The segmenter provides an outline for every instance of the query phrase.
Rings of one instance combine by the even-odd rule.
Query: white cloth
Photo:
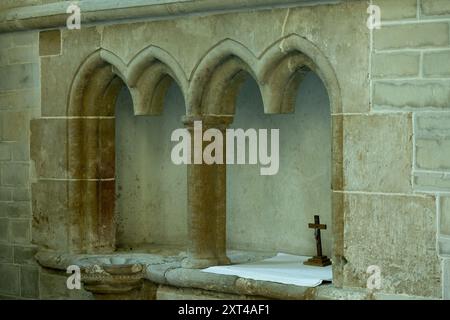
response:
[[[232,275],[255,280],[267,281],[309,287],[315,287],[319,285],[324,281],[332,281],[332,270],[331,266],[322,267],[308,266],[302,263],[310,258],[310,257],[279,253],[275,256],[261,261],[249,263],[223,266],[214,266],[201,270],[210,273]]]

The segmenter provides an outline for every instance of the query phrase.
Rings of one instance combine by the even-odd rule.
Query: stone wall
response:
[[[372,0],[380,6],[383,22],[382,29],[370,31],[370,58],[368,74],[370,81],[370,99],[366,96],[367,85],[360,76],[367,59],[365,44],[354,38],[353,23],[344,24],[354,18],[361,22],[361,29],[355,34],[364,34],[365,7],[345,8],[339,11],[310,8],[303,12],[294,10],[289,17],[284,12],[260,13],[261,18],[272,23],[261,27],[267,28],[266,39],[250,42],[237,26],[247,27],[240,14],[234,14],[229,25],[224,23],[225,16],[206,18],[202,28],[195,29],[205,37],[203,47],[195,50],[206,51],[213,43],[207,35],[218,25],[226,25],[229,36],[250,44],[251,50],[258,52],[280,37],[280,31],[306,33],[312,42],[321,43],[326,36],[327,46],[321,48],[328,56],[346,90],[343,94],[344,111],[333,114],[333,123],[343,125],[343,140],[342,161],[344,165],[342,181],[335,182],[334,201],[343,208],[342,240],[343,272],[335,282],[345,287],[366,287],[368,265],[380,265],[382,272],[382,284],[384,292],[450,298],[450,35],[450,3],[446,0]],[[38,32],[0,34],[0,296],[4,298],[74,298],[66,289],[64,275],[39,269],[33,259],[35,248],[31,243],[31,220],[30,183],[35,175],[30,159],[30,120],[40,116]],[[126,60],[141,49],[141,43],[129,43],[132,30],[145,43],[160,42],[182,58],[183,66],[188,72],[197,61],[184,60],[187,54],[196,55],[187,42],[187,51],[178,48],[186,42],[166,43],[167,34],[148,32],[153,26],[144,24],[133,30],[131,26],[107,27],[101,36],[102,46],[115,51]],[[72,54],[76,57],[69,73],[79,67],[81,59],[98,47],[96,30],[90,48],[87,44]],[[163,28],[186,30],[196,26],[186,19],[175,22],[160,22]],[[51,112],[66,104],[62,95],[47,102],[47,117],[62,116]],[[59,72],[58,57],[42,59],[54,73]],[[78,47],[82,37],[67,35],[68,44]],[[308,19],[322,22],[317,27],[297,23]],[[352,47],[365,55],[347,56]],[[330,20],[344,17],[341,25],[335,26]],[[342,37],[343,41],[336,40],[336,27]],[[116,39],[122,36],[126,45]],[[85,31],[84,44],[90,31]],[[13,3],[8,0],[2,8]]]
[[[40,99],[38,37],[38,32],[28,32],[26,33],[6,34],[0,35],[0,169],[0,295],[27,298],[39,298],[38,281],[38,268],[33,258],[35,247],[31,245],[31,221],[29,127],[30,119],[40,114]]]
[[[450,208],[449,204],[450,180],[450,41],[449,33],[450,2],[443,0],[373,0],[373,4],[379,5],[381,9],[382,27],[371,32],[371,106],[367,114],[349,116],[351,135],[361,138],[353,126],[364,128],[364,135],[373,135],[366,138],[367,151],[365,156],[353,147],[354,160],[359,160],[368,171],[363,175],[365,181],[379,182],[375,185],[346,192],[346,215],[359,219],[350,219],[345,229],[350,241],[357,236],[359,245],[348,250],[347,258],[361,254],[364,247],[374,249],[373,243],[379,243],[380,254],[373,254],[390,262],[383,270],[390,274],[385,281],[388,290],[390,286],[425,293],[436,296],[441,296],[441,280],[444,284],[443,297],[450,298],[448,283],[450,275],[447,258],[450,253]],[[430,275],[426,290],[416,283],[425,275]],[[382,239],[372,238],[377,229],[383,234]],[[367,260],[376,264],[377,259],[367,255]],[[405,278],[394,275],[403,269]],[[355,268],[351,263],[348,271],[355,272]],[[352,165],[354,174],[364,172],[356,170]],[[442,267],[442,279],[438,279]],[[381,146],[383,150],[378,150],[376,145]],[[380,217],[381,209],[385,218]],[[442,259],[436,259],[438,253]]]

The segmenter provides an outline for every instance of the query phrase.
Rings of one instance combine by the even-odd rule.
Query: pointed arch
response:
[[[258,81],[254,66],[256,66],[257,60],[253,53],[241,43],[231,39],[225,39],[211,48],[200,61],[192,73],[189,88],[188,106],[192,109],[188,110],[190,114],[234,114],[236,96],[241,85],[246,76],[249,75]]]
[[[172,82],[175,81],[181,90],[185,101],[188,84],[187,78],[178,62],[166,51],[161,48],[154,46],[149,46],[138,53],[134,56],[128,65],[125,74],[130,91],[133,98],[134,106],[134,111],[136,115],[159,115],[163,112],[164,99],[169,88]]]
[[[295,34],[290,34],[274,43],[270,46],[261,54],[258,65],[258,76],[260,77],[262,86],[261,91],[264,92],[268,91],[276,93],[282,93],[268,99],[270,106],[266,106],[265,110],[270,110],[273,112],[292,112],[295,98],[296,92],[303,78],[304,73],[310,70],[316,73],[320,78],[326,87],[330,100],[331,113],[342,113],[342,107],[340,87],[334,70],[327,58],[315,44],[305,38]]]

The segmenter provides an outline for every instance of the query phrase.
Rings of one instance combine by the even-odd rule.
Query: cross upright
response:
[[[315,215],[314,218],[314,223],[310,223],[308,224],[309,228],[314,229],[315,229],[315,236],[317,252],[317,255],[304,262],[305,265],[319,266],[322,267],[330,265],[331,263],[330,259],[325,256],[322,255],[321,232],[320,230],[324,230],[328,227],[324,224],[320,224],[320,219],[319,215]]]

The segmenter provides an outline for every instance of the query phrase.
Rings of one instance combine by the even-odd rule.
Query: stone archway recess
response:
[[[141,50],[127,65],[111,51],[101,48],[91,53],[78,69],[71,85],[67,108],[67,144],[66,153],[68,176],[71,180],[67,187],[69,220],[67,251],[86,253],[111,252],[115,245],[114,196],[114,105],[118,92],[124,84],[128,87],[132,96],[135,114],[158,115],[162,111],[165,94],[171,82],[177,82],[186,100],[186,115],[183,121],[187,128],[192,129],[193,120],[203,120],[203,130],[213,127],[224,130],[233,119],[236,96],[245,73],[250,74],[259,85],[266,113],[288,113],[293,111],[295,95],[306,70],[311,70],[318,74],[328,91],[332,115],[342,113],[340,87],[333,68],[323,53],[311,42],[295,34],[290,34],[271,44],[258,56],[239,42],[231,39],[225,39],[217,43],[201,58],[189,77],[186,76],[179,64],[167,51],[153,45]],[[182,265],[187,268],[201,268],[212,265],[229,263],[226,254],[226,165],[188,165],[188,187],[189,255]],[[342,120],[332,120],[333,131],[332,190],[340,190],[342,178]],[[334,261],[334,273],[341,275],[340,259],[343,255],[343,212],[339,196],[333,199]]]

